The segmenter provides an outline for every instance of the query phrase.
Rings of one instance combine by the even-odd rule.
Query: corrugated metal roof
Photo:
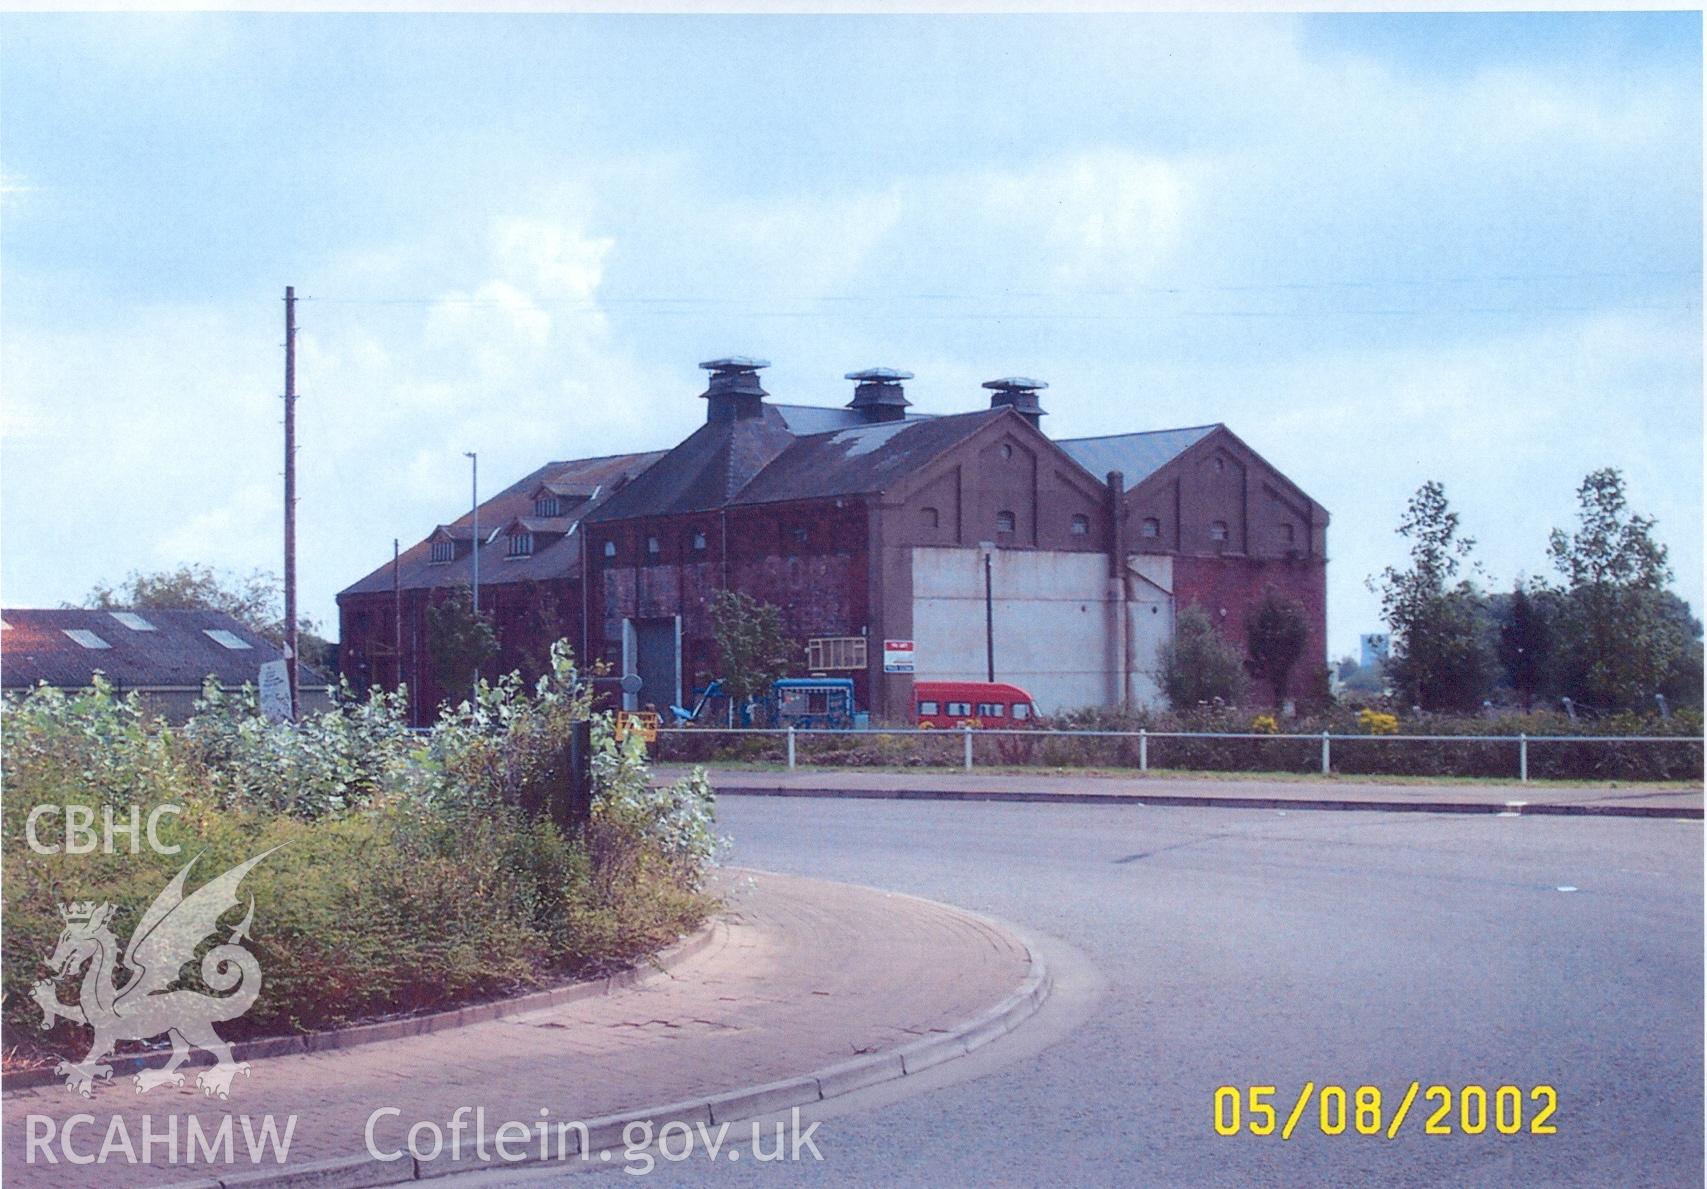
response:
[[[1089,438],[1057,440],[1056,444],[1100,481],[1111,471],[1123,471],[1126,487],[1133,487],[1221,426],[1217,423],[1202,426]]]
[[[208,610],[141,609],[135,613],[152,627],[136,630],[107,610],[6,608],[0,615],[7,627],[0,634],[0,676],[6,689],[30,688],[43,681],[60,688],[86,688],[97,669],[121,689],[151,686],[199,687],[207,676],[213,676],[229,687],[258,683],[261,664],[282,658],[282,651],[226,613]],[[313,689],[327,684],[327,679],[306,666],[301,668],[302,684]],[[106,648],[91,648],[78,643],[70,633],[91,633],[106,644]],[[219,642],[220,633],[227,633],[248,647],[231,648]]]

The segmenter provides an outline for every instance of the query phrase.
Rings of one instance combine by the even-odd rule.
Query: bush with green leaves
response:
[[[191,888],[254,855],[277,847],[245,878],[242,894],[256,897],[252,944],[266,974],[256,1006],[229,1027],[233,1037],[299,1031],[452,1005],[632,962],[701,922],[712,905],[704,881],[717,849],[711,790],[700,771],[665,788],[654,788],[638,738],[616,742],[608,715],[592,717],[594,796],[589,820],[567,836],[542,808],[561,767],[569,723],[590,717],[590,695],[564,645],[552,649],[551,669],[530,691],[513,676],[481,687],[424,735],[407,730],[400,701],[376,692],[291,726],[262,719],[252,691],[208,688],[195,716],[179,729],[148,717],[133,694],[120,699],[102,680],[80,695],[43,688],[6,701],[0,716],[0,759],[6,767],[1,828],[7,896],[4,947],[4,1044],[10,1059],[72,1053],[84,1039],[65,1021],[44,1034],[30,994],[61,927],[59,903],[70,899],[112,902],[121,942],[157,893],[193,857]],[[78,854],[34,852],[23,837],[30,809],[41,804],[113,807],[122,821],[169,803],[182,812],[161,819],[160,838],[179,853]]]

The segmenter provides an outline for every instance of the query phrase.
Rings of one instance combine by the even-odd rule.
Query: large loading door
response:
[[[638,709],[653,708],[667,717],[669,707],[681,703],[679,664],[679,620],[675,617],[637,619],[632,621],[634,633],[634,673],[641,677],[642,686],[635,699]]]

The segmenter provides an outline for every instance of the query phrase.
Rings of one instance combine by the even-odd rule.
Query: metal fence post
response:
[[[790,723],[787,728],[786,736],[787,740],[787,767],[792,772],[796,767],[796,746],[794,725]]]
[[[1139,767],[1141,772],[1147,771],[1148,767],[1147,741],[1147,729],[1141,729],[1139,733],[1140,740],[1139,755]]]
[[[1528,783],[1528,742],[1526,733],[1520,733],[1519,739],[1520,743],[1519,753],[1520,767],[1520,783]]]
[[[964,769],[970,772],[973,768],[973,735],[971,726],[964,726],[963,730],[964,736]]]
[[[1321,761],[1321,774],[1326,775],[1331,775],[1330,737],[1328,731],[1323,731],[1322,736]]]

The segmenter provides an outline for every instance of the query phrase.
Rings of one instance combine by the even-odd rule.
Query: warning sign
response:
[[[887,639],[883,641],[884,655],[884,673],[913,673],[915,669],[914,661],[915,651],[915,643],[911,640],[899,640]]]

